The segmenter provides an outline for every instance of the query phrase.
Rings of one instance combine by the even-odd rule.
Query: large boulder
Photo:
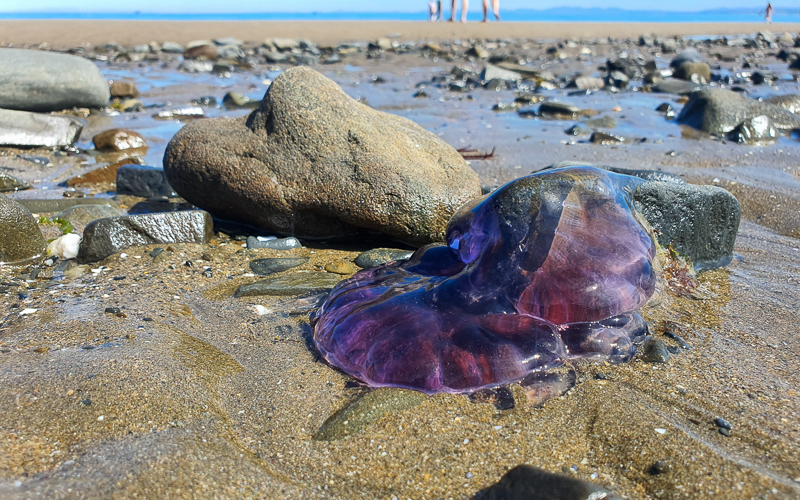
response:
[[[777,129],[786,130],[800,127],[800,116],[794,114],[780,106],[747,98],[731,91],[718,88],[707,88],[689,93],[689,100],[684,106],[678,118],[679,122],[713,135],[724,135],[732,130],[745,120],[763,115],[769,118]]]
[[[108,84],[95,64],[87,59],[78,56],[33,50],[2,48],[0,52],[0,108],[20,110],[45,112],[78,107],[102,107],[108,105],[110,97]]]
[[[46,244],[36,221],[30,212],[18,203],[0,193],[0,233],[2,237],[0,241],[0,265],[21,265],[29,263],[44,254]]]
[[[224,219],[245,223],[268,230],[313,238],[333,237],[367,232],[382,232],[397,239],[420,245],[443,240],[446,224],[457,208],[470,199],[481,195],[478,178],[457,151],[418,125],[404,118],[374,110],[350,98],[333,82],[312,69],[297,67],[288,70],[275,79],[258,109],[246,117],[202,120],[187,124],[169,143],[164,158],[164,169],[170,185],[186,200]]]
[[[0,146],[33,147],[60,147],[71,146],[78,138],[83,128],[83,123],[76,118],[2,109],[0,109]],[[0,95],[4,91],[0,86]]]

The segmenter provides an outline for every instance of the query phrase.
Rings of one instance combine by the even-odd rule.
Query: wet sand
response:
[[[665,296],[642,312],[656,327],[668,327],[692,345],[661,365],[636,360],[626,365],[575,364],[576,387],[536,408],[517,387],[512,388],[516,406],[505,410],[458,395],[436,395],[409,409],[389,411],[361,431],[333,442],[313,438],[332,416],[364,393],[351,379],[320,361],[310,343],[308,298],[231,298],[236,286],[259,279],[249,275],[249,263],[257,258],[303,256],[311,261],[292,272],[322,272],[330,262],[348,262],[372,245],[314,245],[289,251],[250,250],[224,236],[206,245],[170,245],[157,259],[149,256],[155,245],[130,249],[83,269],[80,275],[57,280],[28,280],[6,267],[0,271],[0,498],[105,498],[112,497],[469,499],[517,464],[526,463],[602,485],[629,499],[792,499],[800,496],[799,291],[800,145],[790,136],[762,148],[683,136],[682,128],[653,111],[663,101],[680,108],[677,96],[631,92],[570,96],[564,88],[543,92],[545,96],[616,118],[615,133],[648,140],[604,147],[564,134],[572,120],[532,120],[491,110],[496,103],[513,101],[514,91],[454,93],[426,82],[455,65],[406,53],[374,59],[358,56],[342,64],[316,67],[350,94],[381,110],[409,117],[455,147],[498,148],[494,159],[470,162],[484,184],[501,184],[558,161],[573,160],[674,172],[695,183],[722,185],[737,194],[744,210],[732,265],[700,275],[702,299]],[[141,132],[151,146],[145,162],[158,165],[167,141],[183,124],[151,117],[162,107],[178,107],[206,94],[220,98],[231,89],[259,99],[281,68],[270,66],[222,77],[175,72],[175,60],[163,67],[160,63],[99,63],[106,78],[135,81],[146,110],[91,118],[78,145],[88,150],[93,133],[120,125]],[[64,180],[117,159],[100,155],[58,156],[42,149],[25,152],[50,156],[53,166],[40,168],[16,157],[18,151],[2,150],[0,162],[12,174],[36,182],[36,189],[13,194],[13,198],[62,198]],[[548,69],[561,74],[581,67],[590,73],[617,48],[595,46],[592,59],[548,62]],[[774,87],[748,85],[750,97],[798,92],[798,83],[787,76]],[[248,111],[206,107],[207,116],[236,116]],[[760,64],[783,75],[787,66],[766,55]],[[723,436],[713,422],[719,416],[732,423],[731,437]],[[89,195],[112,196],[102,186],[83,188]],[[657,460],[665,462],[665,473],[650,473]],[[107,307],[119,307],[125,316],[104,313]],[[264,305],[271,312],[258,316],[253,305]],[[430,94],[426,99],[412,97],[420,87]],[[143,200],[121,199],[123,209]],[[202,276],[204,266],[211,266],[213,277]],[[478,70],[483,63],[457,63]],[[38,309],[34,314],[19,315],[23,308]],[[536,58],[546,45],[530,49]]]
[[[667,36],[716,35],[751,34],[766,30],[776,33],[800,31],[800,23],[783,23],[768,25],[761,23],[570,23],[550,22],[452,23],[365,21],[273,21],[229,21],[207,22],[142,21],[51,20],[1,20],[0,25],[0,44],[47,44],[55,48],[66,48],[83,44],[102,44],[112,40],[124,45],[148,43],[152,40],[167,40],[183,43],[200,39],[210,39],[234,36],[247,42],[260,42],[271,37],[307,38],[319,44],[334,44],[338,42],[370,40],[396,35],[400,40],[451,40],[455,38],[521,39],[592,38],[602,37],[637,38],[642,34]]]

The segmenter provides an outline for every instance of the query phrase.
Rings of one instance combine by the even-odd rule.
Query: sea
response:
[[[66,19],[198,21],[288,21],[292,20],[303,21],[317,20],[322,21],[412,21],[427,20],[427,11],[411,12],[365,12],[333,11],[335,12],[199,13],[94,12],[0,12],[0,19]],[[656,23],[660,22],[681,23],[744,23],[764,21],[764,8],[740,9],[720,9],[697,11],[631,10],[612,8],[565,8],[502,10],[504,21],[560,22],[625,22]],[[800,23],[800,9],[776,8],[772,18],[774,22]],[[470,12],[467,20],[478,21],[481,17],[481,12]],[[449,16],[449,9],[445,8],[445,14]]]

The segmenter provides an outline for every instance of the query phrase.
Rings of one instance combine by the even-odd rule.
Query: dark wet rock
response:
[[[642,361],[650,363],[666,363],[669,361],[670,355],[662,341],[656,337],[650,336],[645,341],[640,348],[641,353],[640,358]]]
[[[636,60],[627,58],[623,59],[618,59],[608,60],[606,64],[609,73],[616,71],[623,73],[629,80],[635,79],[639,79],[643,77],[643,70],[642,65],[637,62]]]
[[[584,121],[583,125],[590,128],[613,128],[617,126],[617,122],[613,117],[609,116],[604,116]]]
[[[164,196],[170,197],[175,195],[174,191],[167,181],[163,168],[133,164],[127,164],[122,166],[117,170],[116,179],[116,190],[118,194],[149,198]]]
[[[723,429],[732,430],[732,427],[730,423],[729,423],[724,419],[720,417],[716,417],[714,421],[714,424],[718,427]]]
[[[772,85],[779,77],[779,75],[775,73],[764,71],[754,71],[751,76],[751,80],[754,84],[759,85],[763,84]]]
[[[674,112],[674,110],[671,104],[666,102],[659,105],[656,109],[656,111],[663,113],[667,113]]]
[[[368,48],[370,50],[381,50],[385,51],[393,49],[393,45],[391,40],[387,38],[381,38],[373,42],[370,42]]]
[[[0,108],[29,111],[49,112],[76,107],[100,108],[107,105],[110,99],[109,86],[95,64],[88,60],[77,56],[44,51],[20,49],[2,48],[0,52]]]
[[[588,76],[577,76],[568,83],[567,88],[576,88],[580,90],[597,90],[601,89],[605,86],[605,82],[600,78]]]
[[[696,49],[692,48],[686,48],[674,57],[670,63],[670,67],[674,69],[679,68],[682,64],[687,63],[696,63],[703,62],[703,57]]]
[[[79,137],[83,127],[83,122],[75,118],[63,116],[59,116],[4,109],[0,109],[0,146],[35,147],[60,147],[71,146]],[[0,83],[0,94],[2,94],[2,83]],[[0,82],[2,82],[3,75],[0,73]],[[11,49],[0,49],[0,54],[4,50]]]
[[[566,130],[566,134],[574,136],[586,136],[591,135],[592,132],[581,124],[576,124]]]
[[[538,114],[543,117],[548,117],[556,119],[573,119],[582,111],[578,107],[564,103],[554,102],[543,102],[539,107]]]
[[[23,265],[31,262],[40,257],[44,254],[46,245],[45,241],[34,217],[25,207],[0,193],[0,235],[0,264],[13,265]]]
[[[687,350],[691,349],[691,345],[684,341],[681,337],[674,333],[669,331],[664,332],[664,336],[673,340],[677,342],[682,349]]]
[[[608,84],[615,87],[622,89],[626,88],[630,82],[630,78],[623,72],[619,71],[611,71],[608,76]]]
[[[110,95],[113,98],[134,98],[139,96],[139,92],[136,87],[134,83],[130,82],[122,81],[114,81],[109,85]]]
[[[133,215],[100,219],[91,223],[85,228],[78,258],[79,262],[91,262],[98,261],[132,246],[139,246],[152,244],[189,243],[206,244],[213,236],[213,223],[209,213],[197,210]]]
[[[118,208],[119,204],[113,200],[106,198],[72,198],[70,199],[22,199],[16,200],[32,213],[53,213],[60,212],[74,206],[81,205],[95,204],[100,205],[107,205]]]
[[[741,210],[738,200],[726,190],[715,186],[704,186],[654,181],[648,181],[637,187],[632,194],[632,200],[636,208],[655,229],[660,244],[665,247],[671,245],[674,250],[690,258],[696,270],[700,271],[725,266],[731,262],[734,243],[738,230]]]
[[[317,441],[334,441],[343,439],[361,432],[366,428],[372,425],[388,414],[394,414],[414,408],[421,404],[427,399],[426,395],[420,392],[401,389],[385,388],[368,391],[331,416],[312,437]]]
[[[299,272],[275,277],[253,283],[242,285],[237,289],[234,295],[236,297],[263,296],[292,296],[325,291],[332,289],[343,278],[339,275],[325,272]]]
[[[123,215],[121,211],[109,205],[77,205],[58,213],[51,218],[54,219],[59,218],[68,221],[74,226],[85,226],[95,220],[110,217],[118,217]]]
[[[196,59],[214,61],[218,59],[218,53],[216,47],[212,44],[202,44],[204,45],[199,45],[188,48],[184,53],[184,59]]]
[[[400,260],[406,260],[410,258],[414,251],[406,250],[401,250],[386,248],[377,248],[369,250],[358,255],[354,261],[355,264],[362,268],[369,268]]]
[[[512,469],[508,472],[495,484],[481,491],[472,498],[472,500],[612,500],[619,500],[620,497],[590,482],[570,477],[550,473],[527,464],[523,464]]]
[[[188,201],[212,212],[220,218],[249,224],[264,229],[306,237],[326,237],[357,234],[363,231],[380,231],[398,239],[420,244],[441,240],[449,217],[462,204],[481,192],[477,176],[456,151],[433,134],[406,119],[374,110],[346,96],[336,84],[309,68],[291,68],[275,79],[259,108],[246,117],[203,120],[189,123],[171,140],[164,157],[164,166],[169,183]]]
[[[92,140],[96,149],[100,151],[123,151],[131,149],[147,148],[147,143],[139,133],[124,129],[110,129],[94,136]]]
[[[279,238],[275,238],[262,241],[252,235],[247,238],[247,248],[252,249],[260,249],[286,250],[303,247],[300,241],[293,237]]]
[[[238,92],[229,92],[222,98],[222,104],[229,108],[257,108],[261,102],[260,100],[252,99]]]
[[[788,95],[778,95],[763,99],[763,102],[778,106],[796,114],[800,113],[800,95],[794,95],[790,94]]]
[[[595,131],[597,132],[593,132],[589,140],[591,143],[596,144],[606,145],[613,144],[617,144],[625,142],[625,138],[624,137],[600,131]]]
[[[269,275],[285,271],[299,266],[309,262],[309,258],[305,257],[300,257],[298,258],[270,258],[258,259],[250,262],[250,268],[255,274],[262,275]]]
[[[674,78],[668,78],[659,82],[652,86],[652,91],[655,92],[679,95],[684,95],[702,88],[703,86],[700,84]]]
[[[234,72],[236,68],[233,64],[225,63],[214,63],[212,66],[211,72],[218,75],[225,75],[230,76]]]
[[[7,174],[0,172],[0,192],[8,192],[31,189],[31,185],[27,182],[23,180]]]
[[[684,106],[678,118],[679,122],[713,135],[723,135],[729,132],[745,120],[762,115],[767,116],[777,129],[791,129],[800,127],[800,116],[792,114],[787,110],[773,104],[753,100],[731,91],[718,88],[707,88],[689,94],[689,100]]]
[[[483,70],[480,77],[482,81],[500,80],[506,82],[516,82],[522,80],[522,75],[516,72],[501,68],[491,64],[487,64]]]
[[[676,68],[673,74],[674,77],[680,79],[694,82],[695,83],[704,84],[711,81],[711,74],[709,65],[703,62],[685,62]]]
[[[751,145],[767,145],[776,143],[780,134],[767,116],[760,115],[755,117],[746,119],[735,128],[728,134],[729,139],[740,144]]]

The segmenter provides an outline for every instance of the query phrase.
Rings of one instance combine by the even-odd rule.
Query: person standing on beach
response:
[[[492,4],[494,16],[495,16],[495,20],[500,21],[499,8],[499,0],[492,0]],[[483,0],[483,21],[484,23],[488,22],[488,6],[489,0]]]
[[[435,20],[440,21],[442,18],[442,0],[437,0],[437,19]]]
[[[462,0],[462,8],[461,23],[467,23],[468,0]],[[456,13],[456,0],[452,0],[451,11],[451,15],[450,22],[454,22]]]
[[[771,4],[772,3],[768,3],[766,8],[765,15],[766,21],[768,24],[772,24],[772,18],[773,10],[774,10]]]
[[[429,15],[430,21],[434,22],[435,21],[437,20],[437,7],[436,3],[432,0],[429,3]]]

